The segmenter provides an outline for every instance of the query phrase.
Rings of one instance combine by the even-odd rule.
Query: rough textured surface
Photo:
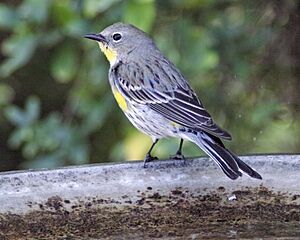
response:
[[[283,155],[279,156],[256,156],[242,158],[263,175],[263,181],[250,179],[246,176],[236,181],[229,180],[206,158],[190,160],[185,164],[181,161],[164,161],[151,163],[147,169],[143,169],[140,162],[110,165],[98,165],[52,170],[4,173],[0,174],[0,239],[151,239],[155,238],[172,239],[200,239],[243,238],[262,237],[269,238],[298,239],[300,232],[300,156]]]

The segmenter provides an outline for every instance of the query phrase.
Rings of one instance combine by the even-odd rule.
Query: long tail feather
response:
[[[240,169],[251,177],[258,179],[262,179],[261,175],[240,159],[237,156],[230,152],[235,159],[236,163],[237,161],[238,166]],[[228,149],[227,151],[229,151]]]
[[[259,179],[262,179],[261,175],[254,170],[240,159],[234,154],[227,149],[225,147],[219,138],[216,137],[204,132],[200,132],[202,133],[198,133],[197,138],[195,142],[201,149],[213,159],[227,176],[231,179],[236,179],[242,175],[241,170],[247,174],[251,177]]]

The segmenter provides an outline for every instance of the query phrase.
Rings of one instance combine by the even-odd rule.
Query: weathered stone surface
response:
[[[206,158],[190,159],[185,162],[178,160],[171,160],[151,162],[146,169],[142,168],[142,162],[132,162],[117,164],[90,165],[49,170],[6,172],[0,174],[0,239],[141,239],[148,239],[157,238],[172,239],[223,238],[280,237],[297,238],[300,234],[300,155],[269,155],[243,157],[242,159],[256,169],[263,177],[262,181],[251,178],[245,175],[241,179],[233,181],[227,178],[216,166],[212,161]]]

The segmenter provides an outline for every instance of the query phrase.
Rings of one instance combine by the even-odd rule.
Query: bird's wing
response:
[[[163,64],[159,66],[153,67],[148,66],[144,69],[140,67],[138,63],[122,63],[110,70],[110,79],[112,79],[119,92],[125,97],[127,101],[141,104],[145,104],[171,121],[197,131],[206,131],[221,138],[230,140],[231,138],[230,134],[215,124],[210,115],[205,109],[200,101],[181,74],[176,69],[173,65],[171,70],[163,70]],[[170,67],[169,62],[166,66]]]

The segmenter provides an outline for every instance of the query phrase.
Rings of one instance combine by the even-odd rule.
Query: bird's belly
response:
[[[160,114],[151,109],[147,106],[142,104],[138,104],[132,105],[132,103],[129,107],[128,111],[123,111],[132,124],[138,129],[144,133],[152,137],[159,138],[170,137],[174,137],[178,136],[178,127],[169,120],[164,117]]]

